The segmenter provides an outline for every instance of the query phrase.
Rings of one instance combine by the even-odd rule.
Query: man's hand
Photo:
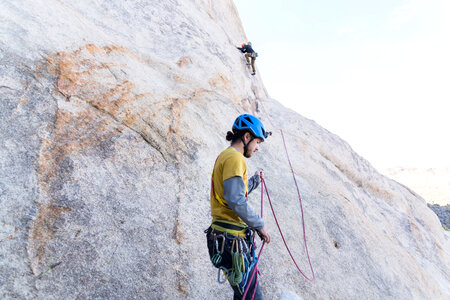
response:
[[[266,230],[264,226],[263,228],[259,229],[258,232],[260,237],[268,244],[270,243],[271,239],[269,234]]]
[[[260,179],[263,180],[264,178],[264,176],[263,169],[260,169],[256,171],[255,174],[255,175],[259,175]]]

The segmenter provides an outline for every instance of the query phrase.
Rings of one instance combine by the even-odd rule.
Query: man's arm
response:
[[[245,196],[245,185],[242,177],[236,176],[228,179],[224,181],[224,196],[227,203],[230,208],[250,227],[254,228],[258,230],[264,227],[264,222],[260,216],[250,207]]]
[[[260,182],[260,176],[257,174],[256,174],[250,178],[248,182],[248,192],[249,194],[255,189],[259,186]]]

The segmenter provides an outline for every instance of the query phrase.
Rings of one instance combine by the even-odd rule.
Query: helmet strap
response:
[[[252,134],[252,137],[248,143],[245,143],[245,139],[244,141],[243,136],[241,136],[241,141],[243,142],[244,148],[244,157],[247,157],[248,146],[255,138]]]

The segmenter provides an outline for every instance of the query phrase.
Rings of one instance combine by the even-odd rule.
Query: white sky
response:
[[[312,119],[350,143],[353,149],[380,169],[399,166],[410,167],[450,167],[450,0],[339,0],[285,0],[234,0],[248,37],[259,56],[256,62],[257,68],[271,97],[308,118]]]

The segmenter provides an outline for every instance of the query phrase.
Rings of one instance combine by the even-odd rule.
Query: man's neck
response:
[[[237,142],[231,145],[234,148],[243,155],[244,153],[244,146],[242,142],[240,141],[241,142]]]

